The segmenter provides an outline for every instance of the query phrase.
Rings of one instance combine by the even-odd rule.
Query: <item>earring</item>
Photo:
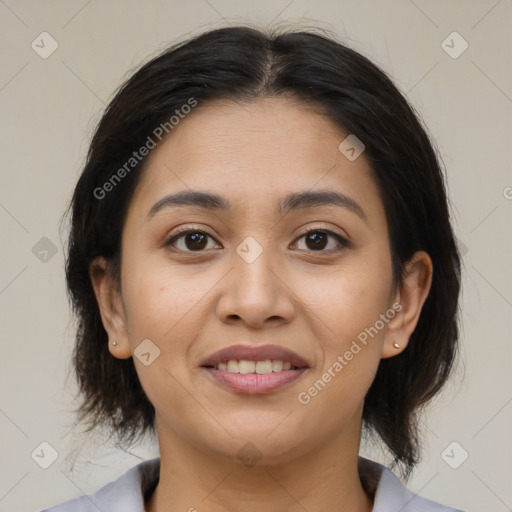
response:
[[[112,340],[112,345],[115,346],[119,345],[116,343],[118,342],[114,340],[113,342]]]
[[[395,349],[399,349],[400,347],[400,345],[399,344],[395,342],[393,345],[393,346]]]

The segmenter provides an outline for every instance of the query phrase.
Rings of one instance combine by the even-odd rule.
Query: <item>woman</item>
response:
[[[415,113],[384,73],[362,56],[331,38],[309,32],[271,33],[245,26],[213,30],[174,46],[139,69],[116,94],[98,126],[71,204],[72,219],[66,270],[68,287],[79,322],[74,364],[83,398],[78,421],[109,429],[125,445],[149,432],[157,435],[161,458],[144,462],[96,493],[47,509],[51,511],[92,510],[133,512],[190,511],[406,511],[456,510],[413,495],[386,467],[358,456],[362,431],[379,437],[406,479],[419,459],[417,412],[440,390],[450,374],[457,348],[460,262],[450,222],[443,176],[433,146]]]

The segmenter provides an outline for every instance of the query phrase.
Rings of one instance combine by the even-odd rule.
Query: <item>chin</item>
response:
[[[278,422],[273,424],[263,423],[257,426],[253,424],[239,425],[236,429],[231,425],[230,432],[233,436],[224,435],[221,440],[217,435],[212,439],[201,436],[202,441],[208,443],[208,449],[215,452],[221,457],[226,457],[230,459],[235,459],[235,463],[239,463],[250,468],[256,464],[260,467],[281,465],[290,462],[314,448],[303,435],[305,429],[297,427],[291,428],[289,424],[285,427]]]

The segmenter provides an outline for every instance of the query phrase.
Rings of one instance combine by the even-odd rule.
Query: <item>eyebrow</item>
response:
[[[291,193],[283,197],[277,206],[276,211],[278,214],[285,215],[290,212],[296,210],[331,205],[345,208],[356,214],[363,220],[368,223],[367,215],[359,204],[347,195],[341,193],[328,190],[321,190],[317,191],[308,191]],[[173,207],[191,207],[228,212],[232,210],[232,204],[228,199],[216,194],[198,191],[189,190],[167,195],[154,204],[149,211],[146,220],[150,219],[158,212],[166,208]]]

